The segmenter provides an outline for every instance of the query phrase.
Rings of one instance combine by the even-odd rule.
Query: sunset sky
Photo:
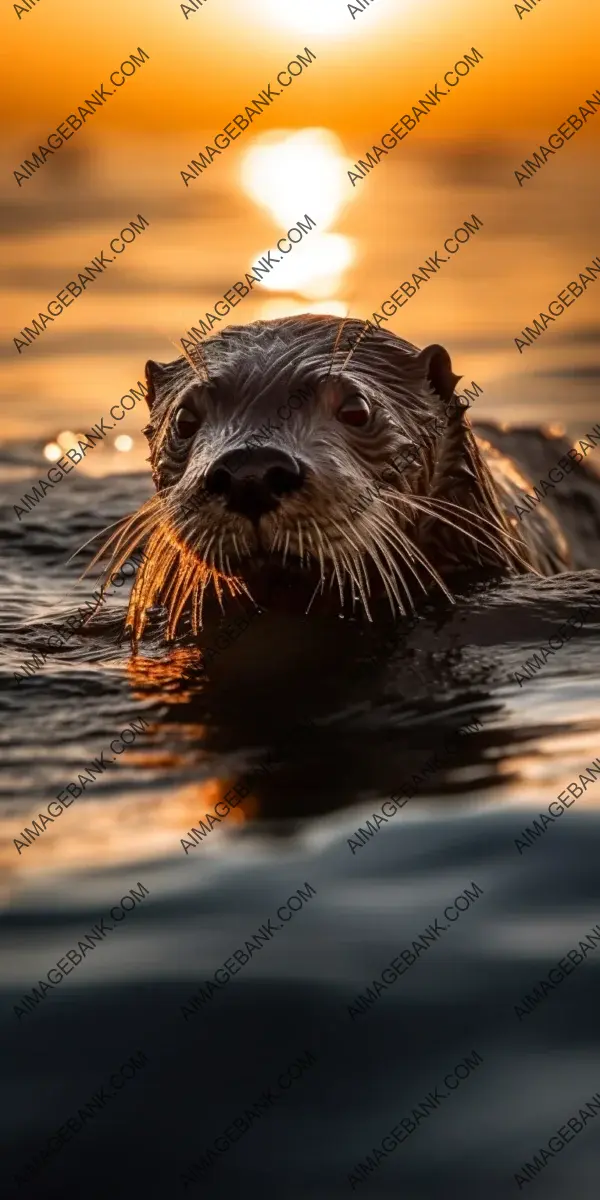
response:
[[[177,0],[104,0],[103,5],[42,0],[19,18],[9,2],[2,7],[0,30],[7,48],[1,116],[7,132],[0,176],[0,203],[5,215],[0,281],[3,303],[0,375],[6,406],[4,438],[49,439],[92,422],[141,377],[146,357],[167,361],[178,353],[177,340],[302,214],[310,212],[320,228],[226,320],[254,321],[306,310],[366,317],[470,214],[479,214],[485,230],[392,322],[391,329],[418,345],[437,340],[448,345],[460,372],[485,383],[482,418],[556,420],[563,409],[562,373],[578,360],[569,416],[584,425],[593,406],[594,331],[600,310],[600,288],[590,293],[527,356],[515,354],[514,337],[600,249],[596,233],[600,112],[521,190],[512,172],[599,86],[597,0],[581,0],[568,22],[560,0],[544,0],[520,18],[509,0],[376,0],[353,16],[344,0],[207,0],[185,18]],[[13,338],[140,211],[150,222],[149,231],[24,351],[17,354]],[[484,58],[356,188],[346,172],[474,46]],[[202,175],[185,187],[179,172],[298,55],[307,46],[317,58]],[[19,188],[12,173],[126,60],[140,46],[150,58]],[[141,407],[118,432],[133,440],[130,454],[96,453],[89,471],[144,465]]]
[[[4,0],[1,23],[8,54],[3,70],[4,100],[10,139],[26,126],[48,132],[140,44],[149,54],[152,62],[106,108],[102,118],[102,134],[114,128],[162,132],[214,126],[215,131],[306,44],[317,54],[319,66],[286,93],[279,118],[287,125],[325,124],[344,134],[359,131],[373,138],[474,44],[485,57],[486,66],[440,110],[435,127],[424,135],[485,129],[494,138],[540,122],[542,134],[593,83],[600,87],[596,34],[600,31],[600,14],[596,0],[581,0],[565,20],[565,5],[557,0],[545,0],[520,18],[509,0],[375,0],[353,19],[344,0],[207,0],[185,19],[177,0],[106,0],[100,5],[76,4],[71,0],[42,0],[19,20],[11,4]]]

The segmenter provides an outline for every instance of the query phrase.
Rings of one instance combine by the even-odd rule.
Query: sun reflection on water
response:
[[[295,292],[312,299],[321,299],[336,293],[339,287],[343,273],[352,264],[353,252],[351,240],[339,234],[319,234],[312,231],[310,242],[301,247],[297,257],[286,259],[278,265],[276,274],[263,280],[264,290]]]
[[[278,264],[273,276],[262,281],[265,290],[294,293],[314,302],[320,302],[320,311],[345,313],[345,306],[337,299],[344,274],[353,263],[355,256],[354,242],[342,234],[329,231],[347,202],[347,161],[341,142],[331,131],[321,128],[312,128],[289,134],[283,131],[271,132],[253,142],[242,161],[241,184],[246,193],[260,206],[269,212],[280,229],[289,229],[307,216],[314,220],[316,227]],[[312,305],[309,311],[319,311]]]

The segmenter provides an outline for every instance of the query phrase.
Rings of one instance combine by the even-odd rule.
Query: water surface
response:
[[[355,1189],[369,1196],[431,1198],[447,1193],[501,1197],[518,1190],[513,1176],[600,1087],[596,1026],[597,950],[522,1021],[513,1008],[600,921],[598,784],[593,785],[521,853],[514,840],[600,753],[598,702],[600,575],[595,569],[549,580],[521,579],[478,590],[445,607],[434,607],[406,638],[385,621],[376,628],[348,619],[260,615],[234,643],[204,666],[201,649],[184,635],[168,650],[152,635],[133,658],[120,632],[125,602],[116,594],[91,625],[20,685],[13,674],[42,638],[39,622],[73,610],[97,586],[67,561],[78,546],[149,493],[147,476],[111,476],[96,481],[74,474],[61,496],[63,522],[50,517],[52,496],[29,517],[25,544],[10,509],[3,519],[3,791],[4,877],[3,1026],[7,1193],[36,1197],[179,1194],[278,1194],[327,1200],[350,1193],[352,1172],[458,1063],[477,1051],[482,1065]],[[20,854],[13,842],[69,781],[139,714],[148,721],[147,733]],[[28,1183],[17,1189],[13,1180],[54,1132],[139,1050],[149,1061]],[[149,890],[143,902],[30,1011],[16,1016],[20,1000],[139,881]],[[547,1165],[537,1186],[551,1200],[571,1194],[590,1200],[597,1187],[597,1138],[588,1128]],[[361,1016],[347,1010],[437,917],[448,928]],[[271,1086],[277,1101],[192,1185],[189,1168]],[[281,926],[235,976],[192,1011],[188,1001],[270,918]],[[514,675],[577,610],[586,613],[582,628],[521,685]],[[250,794],[191,848],[188,834],[236,783]],[[371,835],[367,823],[392,793],[412,791],[413,797]],[[281,1073],[308,1052],[316,1059],[287,1092],[275,1084]],[[308,883],[314,892],[286,924],[276,910]],[[441,914],[475,883],[477,899],[451,924]],[[220,630],[213,622],[203,641],[213,646]],[[433,771],[435,753],[454,748]]]

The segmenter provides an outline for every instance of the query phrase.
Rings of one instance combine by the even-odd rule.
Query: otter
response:
[[[126,622],[135,642],[142,636],[150,605],[163,605],[168,614],[166,638],[173,639],[184,611],[189,613],[194,634],[201,628],[205,593],[266,607],[280,585],[301,595],[304,613],[328,598],[339,612],[358,612],[372,622],[375,604],[383,600],[400,618],[415,610],[420,600],[437,590],[450,599],[467,576],[550,575],[570,567],[568,543],[555,516],[542,506],[520,524],[512,513],[520,495],[532,486],[513,461],[475,433],[455,389],[459,380],[445,347],[435,343],[421,350],[386,330],[364,337],[365,324],[357,319],[304,315],[230,326],[205,340],[193,353],[169,363],[146,363],[150,419],[146,429],[155,494],[119,526],[97,556],[112,550],[111,573],[145,540],[145,558],[132,590]]]

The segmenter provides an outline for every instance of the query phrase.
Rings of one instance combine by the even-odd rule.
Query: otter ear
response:
[[[454,374],[452,370],[451,359],[446,349],[442,345],[434,344],[425,348],[420,355],[428,382],[435,393],[444,401],[449,401],[452,397],[456,385],[462,377]]]
[[[162,385],[168,379],[168,367],[166,364],[158,363],[152,360],[147,360],[145,367],[145,376],[147,387],[146,401],[151,412],[159,393]]]

